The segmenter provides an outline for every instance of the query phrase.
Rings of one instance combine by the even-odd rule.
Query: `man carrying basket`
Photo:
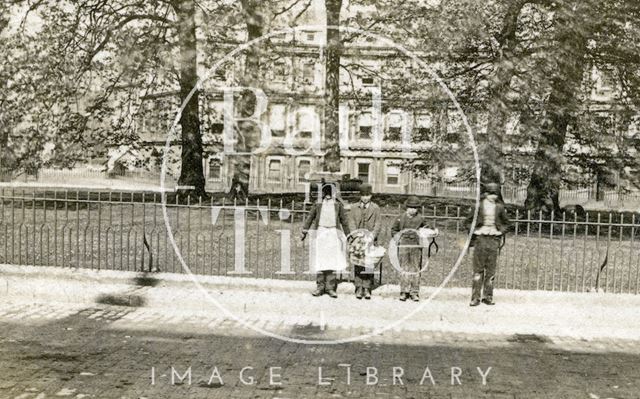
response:
[[[397,248],[397,258],[401,269],[400,278],[400,300],[405,301],[410,298],[413,301],[419,301],[421,270],[423,266],[423,253],[425,238],[437,236],[437,230],[428,229],[427,220],[418,212],[422,205],[417,196],[410,196],[406,202],[406,211],[399,217],[395,221],[391,229],[392,239],[396,242]]]
[[[374,276],[373,269],[374,264],[366,265],[370,262],[367,258],[367,254],[375,244],[381,228],[381,222],[380,209],[378,205],[371,201],[372,195],[372,186],[369,184],[362,184],[359,189],[360,193],[360,201],[352,207],[350,212],[352,228],[353,232],[351,236],[353,239],[349,248],[349,259],[354,269],[355,294],[357,299],[370,299]]]

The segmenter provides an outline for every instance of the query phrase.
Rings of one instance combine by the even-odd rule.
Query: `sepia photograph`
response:
[[[346,398],[519,399],[640,399],[640,2],[636,0],[0,0],[0,399]]]

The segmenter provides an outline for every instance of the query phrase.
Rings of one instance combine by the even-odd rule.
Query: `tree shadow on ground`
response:
[[[640,361],[640,353],[562,351],[545,339],[513,339],[507,344],[479,341],[474,346],[468,342],[432,343],[426,338],[420,343],[414,334],[387,342],[361,342],[337,345],[305,345],[258,336],[241,336],[240,330],[228,327],[194,334],[179,333],[164,325],[142,330],[135,328],[114,328],[109,325],[119,317],[92,318],[100,309],[89,308],[65,318],[37,326],[15,326],[1,329],[3,367],[0,371],[0,381],[14,381],[10,388],[0,387],[0,397],[15,397],[29,393],[43,398],[66,392],[103,398],[135,397],[172,398],[184,397],[199,398],[211,397],[212,388],[223,397],[272,397],[276,390],[281,397],[351,397],[355,391],[362,397],[382,396],[439,398],[448,397],[498,398],[547,397],[633,397],[640,389],[640,372],[636,366]],[[402,368],[402,384],[394,384],[393,367]],[[484,386],[477,368],[492,368]],[[453,368],[461,368],[460,383],[451,384]],[[377,373],[374,385],[367,385],[367,368]],[[329,385],[318,385],[319,367]],[[240,381],[240,371],[246,367],[244,380],[255,380],[252,385]],[[282,385],[270,385],[270,367],[275,377]],[[211,377],[215,367],[222,381]],[[180,380],[190,368],[192,378]],[[350,368],[351,382],[347,384],[347,364]],[[131,312],[135,310],[122,308],[114,311]],[[172,366],[177,374],[172,384]],[[13,342],[6,346],[7,337]],[[429,376],[424,376],[428,366]]]
[[[120,293],[104,294],[99,295],[96,299],[96,303],[101,304],[118,306],[137,307],[141,307],[145,306],[146,302],[144,297],[138,293],[141,287],[156,287],[160,282],[160,280],[147,272],[143,272],[131,280],[133,284],[132,288]]]

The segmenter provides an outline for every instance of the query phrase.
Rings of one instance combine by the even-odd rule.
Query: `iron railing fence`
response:
[[[308,260],[308,243],[299,240],[303,220],[308,211],[308,204],[292,201],[288,203],[274,201],[231,204],[224,200],[192,201],[175,195],[167,196],[167,205],[163,207],[161,193],[83,192],[0,189],[0,263],[134,271],[151,270],[179,273],[185,272],[172,246],[169,231],[188,267],[194,274],[284,279],[310,280]],[[636,214],[588,214],[583,218],[573,215],[548,215],[516,212],[512,217],[512,227],[501,253],[496,284],[501,288],[584,292],[597,287],[609,292],[639,294],[640,263],[639,225]],[[438,286],[451,271],[468,237],[468,226],[465,219],[470,209],[456,206],[433,207],[425,206],[422,210],[430,225],[440,230],[439,252],[431,258],[422,275],[424,285]],[[471,278],[471,256],[467,254],[449,281],[450,286],[468,286]],[[399,208],[383,207],[383,229],[378,243],[388,247],[391,222],[402,212]],[[382,268],[382,283],[396,283],[399,275],[385,256]],[[236,272],[243,270],[240,259],[244,259],[245,274]]]

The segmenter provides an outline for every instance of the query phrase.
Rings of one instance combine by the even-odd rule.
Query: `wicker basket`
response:
[[[425,247],[429,246],[432,241],[432,239],[434,239],[439,236],[439,231],[438,229],[420,228],[418,231],[419,236],[421,245]]]
[[[384,257],[386,253],[386,248],[379,246],[372,246],[370,250],[365,253],[365,264],[370,265],[376,265],[381,262]]]

